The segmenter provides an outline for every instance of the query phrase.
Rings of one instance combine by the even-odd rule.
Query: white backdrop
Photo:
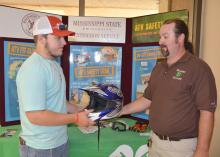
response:
[[[43,15],[52,15],[50,14],[42,13],[38,12],[25,10],[21,9],[17,9],[8,7],[0,6],[0,22],[1,20],[0,29],[0,37],[22,38],[27,39],[33,39],[32,32],[33,22],[38,18]],[[60,16],[56,16],[60,18],[62,17]]]

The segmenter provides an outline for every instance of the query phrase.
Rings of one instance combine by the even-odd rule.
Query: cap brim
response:
[[[76,33],[71,31],[65,30],[61,30],[63,31],[55,31],[52,33],[50,34],[54,34],[53,35],[62,37],[69,36],[74,36],[75,34]]]

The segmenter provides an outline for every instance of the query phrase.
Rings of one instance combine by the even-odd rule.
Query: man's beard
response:
[[[51,57],[53,57],[55,59],[61,56],[57,55],[54,55],[51,51],[49,47],[49,45],[50,44],[46,43],[45,48],[45,50],[46,48]]]
[[[170,54],[168,49],[166,45],[161,45],[160,48],[161,48],[161,52],[164,57],[168,57],[169,55]]]

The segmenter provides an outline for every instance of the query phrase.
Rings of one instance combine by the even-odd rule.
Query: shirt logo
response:
[[[182,80],[183,77],[186,72],[186,71],[178,69],[177,68],[175,75],[174,77],[173,75],[173,79],[180,80]]]

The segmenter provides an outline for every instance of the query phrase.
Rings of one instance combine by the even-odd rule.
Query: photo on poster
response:
[[[122,53],[122,47],[110,46],[92,46],[74,45],[70,45],[70,59],[69,57],[70,64],[70,78],[69,99],[71,103],[78,105],[88,105],[89,101],[88,98],[80,88],[86,87],[94,84],[101,83],[115,84],[119,89],[121,85],[121,75]]]
[[[148,85],[148,82],[150,78],[151,73],[158,60],[162,59],[163,57],[160,51],[160,46],[145,46],[141,47],[133,47],[133,51],[132,72],[132,101],[136,100],[138,98],[144,94],[145,89]],[[133,114],[132,116],[147,120],[148,118],[148,114],[143,112],[141,113]]]
[[[4,41],[4,70],[5,96],[5,121],[8,122],[19,120],[19,109],[17,91],[16,83],[16,79],[17,73],[22,64],[32,53],[35,47],[36,46],[32,43],[28,42],[8,41]]]

